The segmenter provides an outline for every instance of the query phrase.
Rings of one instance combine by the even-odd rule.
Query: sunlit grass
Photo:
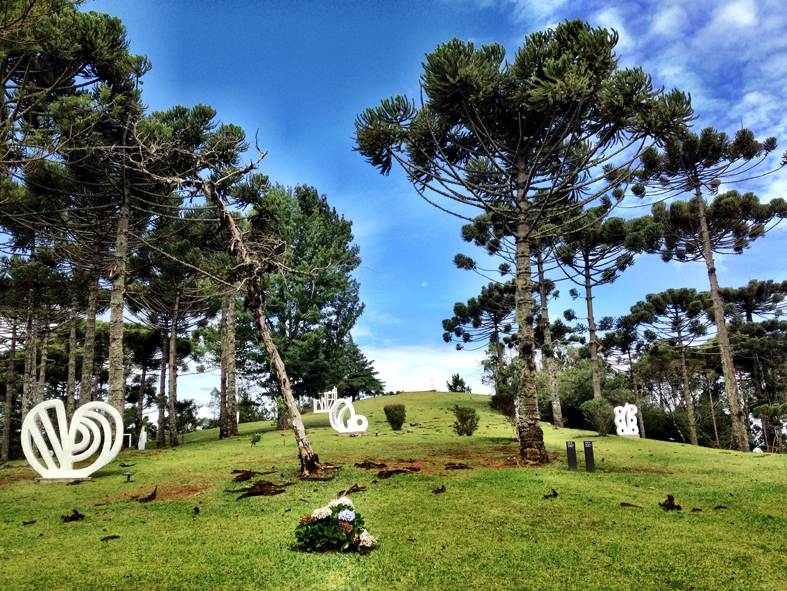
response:
[[[222,492],[245,485],[232,482],[231,469],[278,470],[264,479],[293,481],[298,465],[293,433],[276,432],[271,422],[240,425],[241,433],[262,432],[261,442],[251,448],[249,436],[218,442],[215,430],[186,435],[186,444],[175,450],[123,451],[116,461],[94,475],[95,481],[75,486],[34,483],[35,473],[21,461],[0,471],[0,589],[612,589],[786,589],[787,462],[783,456],[727,453],[673,443],[606,437],[544,425],[545,440],[555,459],[549,466],[528,469],[506,462],[518,449],[511,429],[501,416],[490,411],[487,397],[466,394],[422,393],[363,400],[354,406],[370,420],[368,437],[337,437],[324,414],[303,417],[312,443],[322,461],[343,464],[332,482],[297,482],[280,495],[235,500],[238,495]],[[293,530],[299,519],[356,482],[368,490],[351,495],[380,546],[368,556],[295,552]],[[481,416],[479,430],[470,438],[453,434],[452,404],[473,405]],[[420,472],[384,480],[352,464],[368,459],[421,468]],[[406,404],[407,418],[402,432],[392,432],[381,407],[393,403]],[[597,473],[585,473],[581,441],[594,441]],[[577,440],[580,470],[567,472],[565,441]],[[683,511],[665,513],[657,504],[672,493]],[[65,523],[59,518],[76,508],[87,516],[83,522]],[[149,494],[158,485],[157,500],[142,505],[130,497]],[[133,481],[126,485],[120,463],[135,464]],[[446,462],[467,463],[473,470],[446,471]],[[446,493],[433,495],[432,490],[444,485]],[[555,488],[557,498],[543,498]],[[644,507],[621,507],[623,501]],[[121,537],[101,542],[109,534]]]

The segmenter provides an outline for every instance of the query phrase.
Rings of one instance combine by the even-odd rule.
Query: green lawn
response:
[[[729,453],[672,443],[609,437],[544,425],[545,440],[555,460],[548,466],[526,469],[508,461],[518,451],[512,430],[500,415],[491,412],[484,396],[447,393],[415,393],[360,401],[355,409],[369,418],[369,437],[337,437],[325,414],[304,416],[310,441],[322,460],[343,465],[330,482],[297,482],[280,495],[242,499],[222,491],[245,486],[232,482],[232,469],[278,470],[262,479],[293,481],[298,467],[294,436],[274,431],[271,423],[241,424],[242,433],[262,432],[261,442],[253,449],[247,436],[219,442],[215,431],[189,434],[180,449],[123,451],[114,463],[94,474],[95,481],[76,486],[34,483],[35,473],[22,461],[0,468],[0,589],[332,589],[524,589],[651,589],[656,590],[787,589],[787,458],[778,455]],[[301,516],[324,504],[355,482],[368,490],[350,495],[379,544],[371,554],[308,554],[295,550],[293,531]],[[456,403],[475,406],[481,415],[480,429],[470,438],[453,434],[451,406]],[[422,468],[417,474],[378,479],[377,473],[352,466],[366,459]],[[383,404],[406,404],[407,418],[403,432],[392,432],[385,421]],[[568,472],[564,444],[569,438],[578,442],[580,472]],[[585,473],[581,441],[594,441],[597,473]],[[684,510],[664,512],[659,505],[671,493]],[[86,516],[83,522],[63,523],[60,517],[77,509]],[[149,494],[158,485],[157,500],[142,505],[130,497]],[[135,464],[133,482],[127,485],[120,463]],[[474,470],[446,470],[447,461],[470,464]],[[433,495],[432,490],[444,485],[446,493]],[[558,497],[544,498],[554,488]],[[624,501],[644,508],[620,506]]]

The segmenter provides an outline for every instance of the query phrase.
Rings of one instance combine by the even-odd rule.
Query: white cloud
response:
[[[421,285],[421,287],[426,287],[429,285],[425,282],[424,281]]]
[[[476,393],[489,393],[489,388],[481,384],[482,372],[479,365],[483,357],[483,351],[459,351],[447,344],[443,346],[403,346],[381,347],[364,347],[363,351],[367,358],[374,360],[374,367],[379,373],[379,378],[386,382],[386,390],[403,390],[407,391],[435,389],[439,391],[445,390],[445,382],[449,380],[452,374],[459,373]]]
[[[739,28],[754,27],[757,23],[756,6],[753,0],[740,0],[738,1],[729,3],[719,8],[715,13],[713,24],[720,27]]]
[[[649,33],[664,37],[673,38],[682,35],[688,25],[688,14],[685,8],[679,4],[668,4],[660,9],[653,17]]]

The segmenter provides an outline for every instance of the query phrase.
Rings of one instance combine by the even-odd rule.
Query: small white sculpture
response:
[[[625,406],[614,407],[615,417],[614,421],[617,428],[617,435],[629,437],[639,437],[639,432],[636,415],[637,411],[637,407],[632,404],[626,403]]]
[[[763,453],[763,450],[761,448],[757,447],[755,447],[752,451],[752,452],[757,453]]]
[[[368,426],[368,421],[365,416],[356,414],[354,407],[351,401],[344,398],[339,399],[330,407],[329,418],[331,426],[341,435],[346,434],[365,433]],[[345,423],[345,414],[349,411],[350,414]]]
[[[143,426],[141,430],[138,442],[138,450],[145,450],[147,435],[146,428]]]
[[[323,393],[320,398],[313,398],[313,414],[329,413],[332,406],[338,399],[338,395],[337,388],[334,386],[332,390]]]
[[[120,413],[110,405],[102,402],[90,402],[77,409],[69,426],[62,400],[52,400],[40,403],[30,410],[22,426],[21,437],[23,451],[32,468],[38,472],[43,479],[69,479],[86,478],[115,459],[122,446],[123,422]],[[94,454],[102,443],[103,434],[103,445],[99,457],[89,466],[78,469],[73,468],[75,463],[86,459]],[[112,428],[109,419],[98,411],[102,411],[111,417],[115,424],[115,438],[112,442]],[[54,409],[58,425],[58,429],[53,425],[49,413],[49,409]],[[33,448],[33,442],[46,465],[42,465]]]

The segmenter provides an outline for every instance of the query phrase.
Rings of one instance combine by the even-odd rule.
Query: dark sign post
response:
[[[595,465],[593,451],[593,445],[591,441],[584,441],[584,448],[586,468],[586,472],[595,472]]]
[[[566,444],[567,449],[568,467],[569,471],[577,471],[577,467],[576,448],[574,441],[567,441]]]

